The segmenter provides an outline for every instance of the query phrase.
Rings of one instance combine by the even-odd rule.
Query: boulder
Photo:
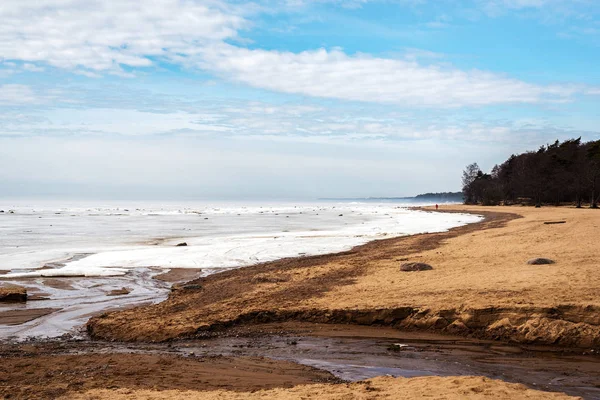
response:
[[[113,290],[108,293],[107,292],[107,296],[120,296],[129,294],[132,291],[128,288],[124,287],[122,288]]]
[[[24,287],[16,286],[10,286],[6,287],[0,287],[0,302],[25,302],[27,299],[27,292]]]
[[[422,271],[433,270],[432,266],[428,264],[419,262],[412,262],[408,263],[405,263],[401,265],[400,270],[406,272]]]
[[[547,258],[535,258],[528,261],[527,260],[527,264],[532,265],[545,265],[552,264],[556,263],[552,260]]]
[[[202,285],[196,284],[186,284],[184,285],[174,285],[171,287],[171,291],[195,291],[200,290],[202,289]]]

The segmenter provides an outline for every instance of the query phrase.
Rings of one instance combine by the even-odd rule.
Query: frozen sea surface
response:
[[[344,202],[248,204],[230,203],[209,204],[205,203],[161,204],[135,203],[105,204],[9,202],[0,200],[0,238],[0,280],[14,282],[48,294],[42,307],[70,309],[71,313],[58,323],[55,316],[44,317],[24,325],[38,326],[35,330],[25,329],[18,336],[44,333],[51,336],[85,322],[84,315],[104,309],[163,299],[168,292],[168,287],[157,283],[150,276],[159,269],[184,268],[202,269],[206,274],[281,258],[343,251],[372,240],[425,232],[438,232],[480,220],[479,216],[415,211],[402,204]],[[76,284],[68,290],[44,287],[44,277],[71,277]],[[129,295],[116,298],[106,298],[105,291],[125,285],[132,290]],[[0,327],[0,334],[16,334],[16,328]],[[90,306],[74,309],[76,301]],[[32,302],[20,307],[39,307]],[[47,329],[51,320],[57,329]],[[184,241],[188,246],[176,246]]]
[[[327,203],[317,204],[232,205],[162,206],[79,207],[17,206],[0,208],[5,213],[0,213],[0,269],[13,271],[4,277],[69,276],[116,276],[126,274],[128,270],[139,267],[220,269],[238,267],[285,257],[320,254],[345,250],[373,239],[425,232],[437,232],[479,220],[478,216],[459,214],[447,214],[413,211],[396,204]],[[176,247],[183,241],[187,246]],[[40,269],[45,266],[60,268]]]

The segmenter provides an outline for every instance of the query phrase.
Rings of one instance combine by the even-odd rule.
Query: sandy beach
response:
[[[214,275],[189,283],[188,288],[173,292],[167,301],[148,307],[95,317],[88,324],[88,331],[93,337],[112,340],[137,341],[157,341],[198,336],[204,332],[238,324],[294,320],[337,323],[378,324],[405,329],[428,330],[492,339],[592,348],[600,345],[599,299],[597,290],[600,285],[597,239],[600,216],[595,210],[567,208],[485,207],[450,206],[443,210],[451,212],[473,212],[485,215],[485,221],[453,229],[445,233],[427,234],[376,241],[344,253],[323,256],[287,259]],[[404,262],[425,262],[433,266],[432,271],[404,272],[399,269]],[[551,265],[527,265],[528,259],[543,257],[556,261]],[[566,221],[559,225],[546,222]]]
[[[573,361],[572,373],[559,364],[547,378],[564,371],[565,376],[587,371],[578,386],[597,387],[600,339],[599,298],[600,275],[597,242],[600,214],[595,210],[567,208],[487,207],[443,206],[442,212],[469,212],[486,216],[481,222],[438,233],[379,240],[339,254],[285,259],[212,275],[174,287],[168,299],[158,304],[95,316],[86,325],[93,342],[66,345],[41,343],[4,348],[0,352],[8,377],[0,383],[2,393],[26,399],[36,392],[36,384],[49,388],[55,397],[91,399],[136,398],[144,399],[195,398],[389,398],[474,398],[525,399],[568,398],[564,394],[543,392],[534,389],[562,391],[559,387],[515,384],[482,377],[461,377],[374,378],[367,382],[346,383],[321,370],[252,356],[283,357],[268,353],[274,342],[226,343],[222,349],[240,348],[224,358],[177,350],[176,346],[206,346],[199,343],[242,337],[259,338],[293,332],[299,339],[285,339],[287,348],[295,348],[297,340],[318,335],[316,326],[331,326],[335,333],[330,337],[371,338],[382,335],[403,343],[435,335],[459,343],[461,339],[477,342],[483,352],[495,343],[511,343],[520,347],[494,351],[506,360],[519,351],[537,351],[535,345],[555,354],[572,354],[582,358]],[[139,359],[124,357],[107,343],[121,343],[125,346],[151,346],[142,351],[124,347]],[[401,265],[410,262],[430,263],[432,271],[402,272]],[[529,265],[526,261],[538,257],[553,259],[554,265]],[[22,390],[24,367],[32,369],[36,374]],[[144,377],[164,374],[162,387]],[[68,373],[78,378],[57,384],[58,377]],[[187,379],[176,371],[193,371],[201,371]],[[72,364],[82,365],[83,371],[73,372]],[[594,390],[584,398],[597,398]],[[210,377],[219,374],[219,382]]]

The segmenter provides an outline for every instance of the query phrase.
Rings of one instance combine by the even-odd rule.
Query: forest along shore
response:
[[[241,324],[287,321],[384,325],[407,330],[425,330],[451,334],[524,343],[548,344],[591,349],[600,347],[600,300],[596,294],[600,283],[596,236],[600,222],[600,214],[595,210],[567,208],[489,207],[444,206],[441,211],[478,213],[486,217],[482,222],[453,229],[446,233],[426,234],[376,241],[343,253],[322,256],[286,259],[222,273],[193,281],[172,293],[166,301],[155,305],[101,315],[90,320],[87,327],[91,337],[122,341],[164,341],[172,339],[202,337],[213,331]],[[426,263],[433,269],[405,272],[401,267],[408,263]],[[536,258],[550,259],[553,264],[537,265],[527,263]]]

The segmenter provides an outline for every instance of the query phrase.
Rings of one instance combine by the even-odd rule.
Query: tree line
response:
[[[432,200],[442,202],[461,202],[463,199],[463,192],[436,192],[434,193],[428,193],[420,194],[414,197],[414,200],[419,201],[428,201]]]
[[[600,140],[582,143],[581,138],[558,142],[541,147],[537,150],[511,156],[501,164],[494,166],[490,173],[482,172],[477,163],[469,164],[463,172],[463,197],[465,204],[476,204],[491,205],[504,204],[508,205],[518,203],[535,205],[537,208],[543,204],[555,204],[572,203],[580,208],[587,204],[596,209],[600,200]]]

